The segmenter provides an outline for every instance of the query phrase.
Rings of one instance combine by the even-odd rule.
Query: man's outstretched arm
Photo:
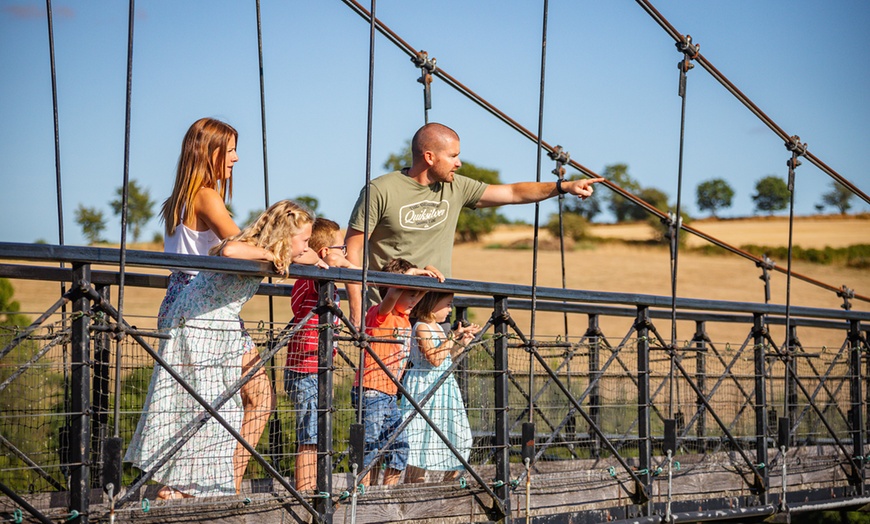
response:
[[[521,204],[538,202],[559,195],[556,182],[521,182],[510,184],[488,185],[475,208],[482,208],[513,204]],[[566,180],[561,183],[561,187],[564,193],[574,195],[584,199],[592,195],[593,191],[593,184],[605,181],[604,177],[578,180]]]

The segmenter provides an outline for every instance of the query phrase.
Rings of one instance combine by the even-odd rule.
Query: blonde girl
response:
[[[262,277],[224,273],[202,272],[181,291],[167,312],[170,339],[161,341],[160,352],[169,365],[206,400],[213,402],[260,360],[255,344],[241,326],[239,313],[243,305],[256,293]],[[178,498],[196,496],[232,495],[239,493],[250,453],[214,420],[210,418],[179,451],[157,471],[153,478],[165,485],[158,494],[158,498]],[[273,205],[251,225],[212,248],[211,254],[227,257],[271,262],[278,274],[285,274],[290,263],[299,260],[307,252],[313,217],[309,210],[286,199]],[[149,471],[187,431],[186,427],[204,409],[161,367],[156,365],[143,411],[125,459],[143,471]],[[266,372],[262,368],[218,411],[253,447],[259,441],[274,405],[274,394]]]

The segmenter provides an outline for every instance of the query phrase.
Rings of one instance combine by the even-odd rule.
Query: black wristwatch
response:
[[[559,178],[556,183],[556,188],[559,194],[565,194],[569,192],[562,188],[562,185],[563,179]]]

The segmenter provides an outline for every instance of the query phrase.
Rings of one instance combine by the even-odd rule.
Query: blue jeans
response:
[[[383,460],[386,467],[401,471],[406,468],[409,448],[406,434],[403,430],[389,447],[384,448],[388,439],[393,435],[403,419],[397,405],[396,396],[370,389],[364,389],[362,406],[365,429],[364,468],[371,463],[382,448],[385,450]],[[358,388],[353,388],[352,393],[352,401],[354,406],[358,406]]]
[[[296,416],[296,437],[298,445],[313,445],[317,444],[318,379],[317,374],[309,373],[300,373],[287,369],[285,373],[285,390],[293,404]]]

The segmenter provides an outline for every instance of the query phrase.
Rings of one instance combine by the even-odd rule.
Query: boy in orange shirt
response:
[[[354,406],[359,406],[361,395],[365,430],[364,467],[368,466],[402,421],[396,398],[397,386],[375,360],[366,352],[362,366],[362,383],[358,370],[351,395]],[[365,318],[366,334],[372,337],[398,339],[399,343],[381,342],[371,342],[371,348],[394,378],[400,381],[410,352],[411,328],[409,313],[426,292],[421,290],[390,288],[381,288],[382,303],[370,307]],[[384,486],[397,484],[406,466],[409,446],[403,430],[388,449],[383,458],[386,467],[383,482]],[[404,259],[393,259],[381,271],[439,278],[436,272],[418,268]],[[369,485],[372,471],[361,480],[364,485]]]

